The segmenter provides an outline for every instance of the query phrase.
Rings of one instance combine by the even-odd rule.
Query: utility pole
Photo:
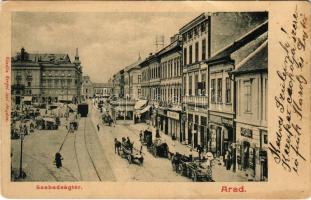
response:
[[[23,178],[22,179],[25,177],[25,174],[22,169],[23,163],[23,147],[24,133],[21,132],[20,135],[20,145],[21,143],[20,148],[20,167],[19,174],[19,178]]]

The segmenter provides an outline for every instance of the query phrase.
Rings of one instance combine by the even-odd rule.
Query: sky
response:
[[[177,33],[180,28],[201,13],[165,13],[161,12],[147,13],[124,13],[110,12],[102,13],[64,12],[60,13],[52,12],[48,13],[44,12],[17,12],[12,15],[12,57],[24,47],[28,53],[67,53],[73,61],[77,47],[79,50],[79,54],[83,69],[83,75],[90,75],[92,82],[107,82],[116,72],[137,61],[140,52],[142,58],[147,57],[151,52],[155,52],[155,39],[157,35],[164,35],[165,41],[165,46],[169,44],[170,37]]]

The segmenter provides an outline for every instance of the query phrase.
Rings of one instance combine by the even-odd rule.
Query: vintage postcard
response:
[[[225,2],[193,1],[165,2],[161,1],[85,2],[64,1],[52,2],[33,2],[2,2],[0,9],[1,117],[1,191],[3,196],[9,198],[216,198],[310,198],[310,112],[311,73],[310,62],[311,26],[310,3],[303,1]]]

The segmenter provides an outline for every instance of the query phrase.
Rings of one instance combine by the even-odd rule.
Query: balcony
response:
[[[189,104],[197,106],[207,106],[208,104],[208,96],[183,96],[183,103],[188,104]]]

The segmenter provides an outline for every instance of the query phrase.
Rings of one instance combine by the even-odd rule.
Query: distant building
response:
[[[110,83],[94,83],[92,84],[94,93],[95,96],[107,97],[110,97],[112,94],[112,84]]]
[[[91,81],[89,76],[83,76],[82,87],[82,91],[81,95],[85,98],[88,99],[86,98],[90,98],[94,96],[94,90],[92,81]]]
[[[128,66],[124,69],[124,87],[125,97],[132,100],[138,100],[141,96],[141,73],[139,65],[142,61],[141,57],[139,56],[138,60],[134,63]]]
[[[72,63],[68,55],[69,54],[38,54],[28,53],[23,47],[20,52],[14,57],[12,59],[12,103],[16,104],[36,102],[48,102],[65,101],[69,102],[72,101],[77,102],[81,100],[82,68],[77,49],[75,59]]]

